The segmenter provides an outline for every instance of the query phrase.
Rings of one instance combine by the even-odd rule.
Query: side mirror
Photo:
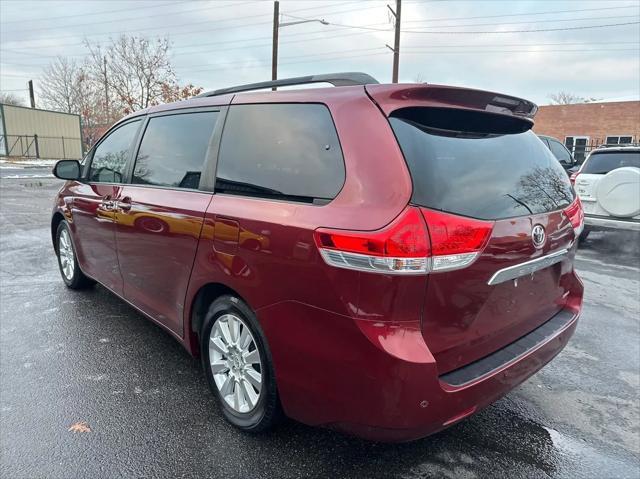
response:
[[[79,161],[75,160],[59,160],[55,165],[52,171],[55,177],[65,180],[76,180],[80,179],[81,175],[81,167]]]

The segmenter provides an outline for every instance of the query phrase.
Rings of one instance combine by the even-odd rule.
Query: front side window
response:
[[[336,130],[328,109],[321,104],[261,104],[257,105],[236,105],[229,109],[221,142],[217,171],[216,191],[233,194],[310,202],[317,199],[333,199],[342,187],[345,177],[344,162]]]
[[[132,180],[133,184],[140,184],[195,189],[199,187],[200,178],[208,147],[218,114],[218,112],[208,111],[195,113],[185,113],[156,117],[150,119],[144,133],[136,159]]]
[[[90,165],[88,179],[91,182],[114,183],[120,183],[122,180],[127,161],[129,157],[134,140],[141,122],[140,120],[136,120],[121,126],[109,134],[96,148]]]

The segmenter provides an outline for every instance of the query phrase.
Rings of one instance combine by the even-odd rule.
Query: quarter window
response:
[[[96,147],[90,166],[89,173],[89,182],[120,183],[131,151],[131,148],[140,124],[140,120],[136,120],[123,125],[112,132]]]
[[[182,188],[198,189],[203,166],[218,112],[184,113],[150,118],[137,155],[132,179],[132,183]]]
[[[263,104],[259,105],[238,105],[230,107],[222,137],[217,172],[216,191],[233,194],[312,202],[317,199],[333,199],[340,190],[345,180],[344,162],[337,134],[328,109],[321,104]]]

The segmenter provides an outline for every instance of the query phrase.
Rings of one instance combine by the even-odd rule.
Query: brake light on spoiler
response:
[[[488,241],[493,227],[493,222],[472,219],[413,206],[409,206],[389,225],[377,231],[352,231],[321,228],[315,231],[314,238],[321,255],[326,263],[332,266],[348,269],[389,274],[424,274],[463,268],[473,263]]]

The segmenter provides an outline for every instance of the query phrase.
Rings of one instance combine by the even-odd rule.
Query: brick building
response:
[[[602,144],[640,143],[640,101],[624,101],[620,102],[584,103],[575,104],[540,106],[535,118],[534,131],[538,134],[552,136],[563,142],[574,154],[577,160],[581,162],[590,149]]]

